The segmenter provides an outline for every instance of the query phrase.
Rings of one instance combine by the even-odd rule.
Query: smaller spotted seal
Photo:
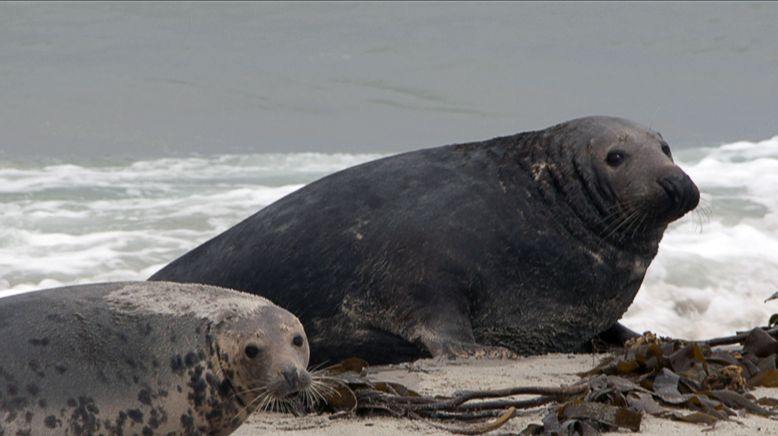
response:
[[[261,297],[213,286],[159,282],[125,282],[96,284],[43,290],[0,299],[0,434],[14,435],[70,434],[136,434],[227,435],[234,431],[255,408],[267,406],[309,389],[312,380],[306,369],[309,358],[309,348],[303,327],[295,316]]]

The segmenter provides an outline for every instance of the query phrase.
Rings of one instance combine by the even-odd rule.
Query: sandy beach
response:
[[[373,367],[368,370],[371,379],[398,382],[423,394],[447,395],[459,390],[492,389],[522,386],[553,386],[577,382],[579,378],[576,373],[590,369],[598,362],[601,355],[584,355],[552,354],[548,355],[523,358],[519,360],[423,360],[408,364]],[[233,435],[246,436],[263,434],[302,435],[389,435],[408,434],[439,435],[452,434],[427,422],[381,417],[342,419],[330,419],[328,415],[299,417],[275,413],[255,413]],[[750,414],[725,422],[720,422],[713,427],[691,424],[644,416],[639,434],[660,436],[701,434],[712,435],[778,435],[778,421]],[[493,434],[518,433],[531,423],[540,423],[546,411],[545,407],[522,411]],[[778,396],[778,389],[760,388],[750,392],[757,397]],[[630,433],[626,429],[618,433]]]

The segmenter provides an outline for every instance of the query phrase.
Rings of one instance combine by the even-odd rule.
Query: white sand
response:
[[[395,381],[424,394],[450,394],[457,390],[478,389],[493,389],[520,386],[551,386],[576,382],[579,378],[576,373],[592,368],[597,362],[593,355],[571,355],[554,354],[545,356],[524,358],[520,360],[462,360],[452,361],[424,360],[409,364],[386,366],[370,368],[370,378],[374,380]],[[233,434],[239,436],[266,434],[299,435],[348,435],[451,434],[422,421],[379,417],[351,419],[329,419],[328,415],[312,416],[297,418],[290,415],[266,413],[256,413]],[[778,435],[778,420],[772,420],[754,415],[749,415],[726,422],[720,422],[713,429],[700,425],[682,423],[645,416],[642,422],[640,434],[668,436],[673,435]],[[545,414],[546,406],[527,411],[509,421],[496,433],[519,432],[531,423],[539,423]],[[767,396],[778,396],[778,389],[761,389],[751,392],[758,397]],[[619,433],[630,433],[627,429]]]

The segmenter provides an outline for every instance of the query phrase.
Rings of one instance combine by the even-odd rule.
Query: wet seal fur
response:
[[[231,287],[267,296],[300,317],[311,340],[312,361],[335,360],[355,354],[373,363],[405,361],[427,356],[500,356],[573,351],[602,331],[618,341],[634,334],[617,323],[635,297],[668,223],[691,211],[699,202],[698,188],[673,161],[669,146],[661,135],[628,120],[608,117],[587,117],[535,131],[484,141],[425,149],[381,159],[341,171],[310,184],[267,207],[163,268],[150,280],[193,281]]]
[[[227,435],[237,428],[260,402],[258,398],[273,396],[281,398],[305,389],[311,380],[307,370],[309,349],[303,328],[297,318],[262,297],[212,286],[158,282],[130,282],[97,284],[43,290],[0,299],[0,435],[37,435],[134,434]]]

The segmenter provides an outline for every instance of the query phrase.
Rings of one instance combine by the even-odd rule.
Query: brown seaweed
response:
[[[398,383],[370,380],[367,363],[360,359],[350,359],[316,372],[319,382],[329,386],[318,403],[308,406],[308,413],[333,413],[332,418],[347,418],[355,416],[391,416],[399,418],[425,420],[435,427],[459,434],[481,434],[499,429],[521,410],[545,406],[550,408],[541,422],[528,426],[520,434],[594,435],[620,429],[639,431],[644,414],[662,418],[711,426],[745,412],[773,418],[778,412],[778,400],[771,398],[755,398],[747,392],[755,386],[778,387],[778,329],[771,318],[770,325],[731,336],[703,341],[686,341],[659,337],[650,333],[628,341],[623,348],[603,359],[595,368],[580,374],[581,382],[566,386],[535,386],[473,391],[459,391],[447,396],[424,396]]]

